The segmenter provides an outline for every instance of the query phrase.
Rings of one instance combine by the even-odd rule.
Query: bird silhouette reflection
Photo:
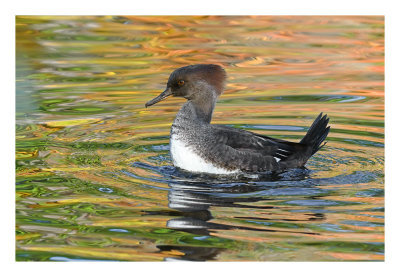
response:
[[[273,209],[275,206],[265,205],[254,205],[255,202],[269,200],[264,195],[257,196],[257,192],[267,189],[264,182],[274,182],[276,187],[278,181],[285,178],[285,176],[279,175],[269,175],[268,178],[260,179],[255,182],[204,182],[178,181],[169,183],[170,190],[168,194],[169,208],[175,210],[175,217],[167,221],[167,227],[171,229],[187,232],[195,235],[200,239],[210,237],[212,232],[216,230],[229,230],[236,229],[265,232],[277,232],[276,230],[265,228],[256,228],[211,222],[213,216],[209,209],[212,207],[230,207],[242,209]],[[157,247],[162,251],[167,251],[176,250],[185,254],[177,258],[166,258],[166,260],[185,260],[198,261],[213,260],[224,248],[179,245],[158,245]],[[304,170],[296,173],[296,179],[303,180],[307,177],[308,173]]]

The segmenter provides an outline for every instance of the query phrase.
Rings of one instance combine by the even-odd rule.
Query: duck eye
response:
[[[179,80],[178,83],[179,86],[183,86],[185,82],[183,81],[185,80]]]

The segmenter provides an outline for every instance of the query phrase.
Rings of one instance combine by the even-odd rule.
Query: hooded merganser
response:
[[[192,172],[218,174],[277,172],[292,168],[303,167],[309,158],[319,150],[325,144],[321,145],[329,133],[330,127],[327,126],[329,121],[326,115],[319,114],[302,140],[298,143],[278,139],[223,125],[210,124],[217,99],[223,92],[226,74],[222,67],[214,64],[199,64],[178,68],[170,75],[165,91],[145,104],[146,108],[170,96],[184,97],[188,100],[180,109],[171,127],[170,151],[174,166]]]

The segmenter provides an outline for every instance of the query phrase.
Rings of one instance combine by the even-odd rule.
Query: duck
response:
[[[330,130],[329,119],[326,114],[320,113],[314,121],[303,138],[298,142],[292,142],[259,134],[246,130],[218,124],[211,124],[212,116],[218,97],[223,93],[227,76],[225,71],[220,65],[212,64],[196,64],[178,68],[170,74],[164,91],[156,97],[145,104],[146,108],[170,97],[181,97],[187,100],[180,108],[172,124],[170,132],[170,152],[172,160],[174,166],[187,172],[223,175],[255,173],[281,172],[294,168],[304,168],[308,160],[326,144],[325,140]]]

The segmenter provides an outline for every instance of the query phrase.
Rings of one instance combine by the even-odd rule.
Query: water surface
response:
[[[384,260],[384,17],[210,17],[206,16],[186,17],[56,17],[18,16],[16,22],[16,105],[16,261],[64,261],[87,260],[150,261],[176,260],[213,261],[307,261]],[[223,65],[228,75],[227,87],[216,107],[213,122],[238,127],[278,138],[299,141],[320,111],[328,113],[332,121],[327,145],[310,160],[306,170],[295,170],[259,178],[215,178],[182,172],[172,166],[169,151],[169,131],[173,118],[184,100],[172,98],[145,110],[144,104],[163,90],[170,72],[181,66],[204,62]]]

